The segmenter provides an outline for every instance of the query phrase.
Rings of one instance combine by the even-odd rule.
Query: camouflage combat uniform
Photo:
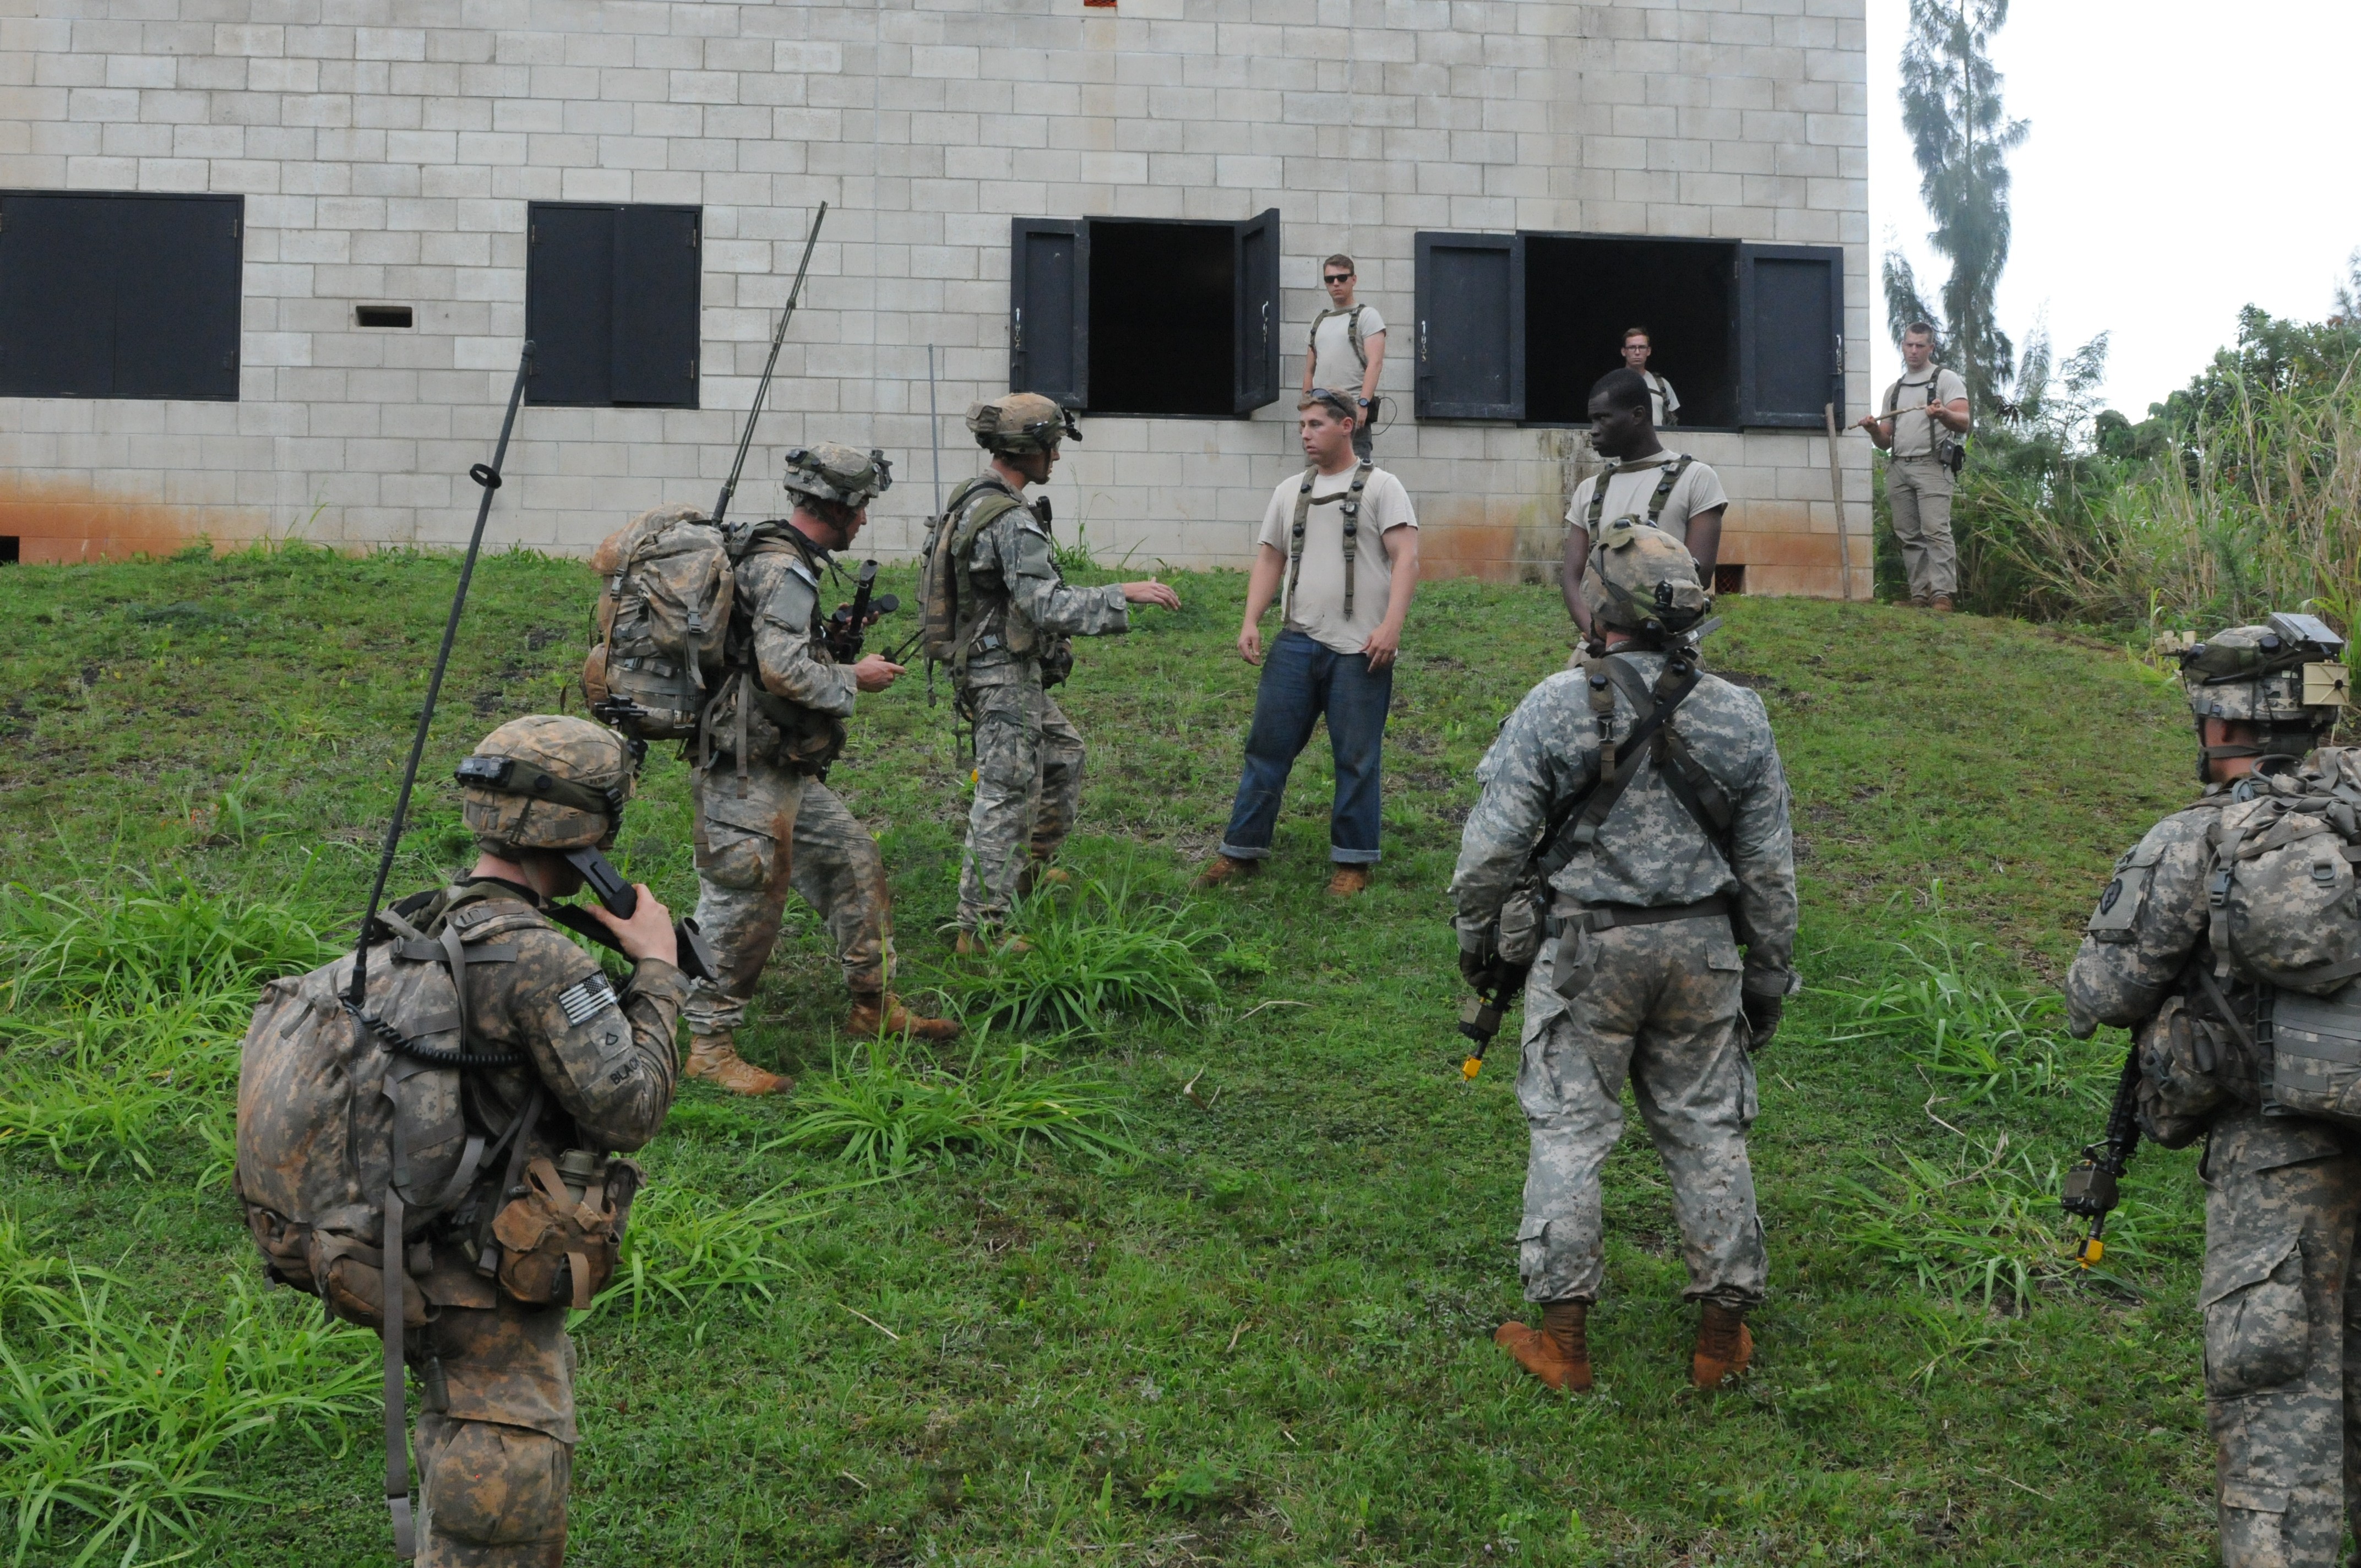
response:
[[[1772,997],[1787,992],[1796,915],[1787,788],[1766,715],[1755,694],[1704,674],[1670,722],[1735,807],[1728,850],[1708,836],[1652,767],[1642,767],[1584,849],[1553,878],[1553,923],[1564,932],[1533,967],[1527,985],[1518,1098],[1529,1122],[1530,1158],[1519,1245],[1526,1299],[1541,1302],[1596,1300],[1602,1277],[1601,1166],[1621,1134],[1620,1090],[1627,1077],[1669,1179],[1690,1282],[1685,1298],[1741,1310],[1763,1298],[1768,1268],[1744,1137],[1758,1108],[1741,989]],[[1598,779],[1601,748],[1585,672],[1547,677],[1511,715],[1477,772],[1484,794],[1466,824],[1452,892],[1463,937],[1488,929],[1536,849],[1552,814]],[[1742,959],[1729,914],[1646,921],[1646,913],[1722,899],[1750,936]],[[1653,688],[1666,655],[1633,650],[1615,653]],[[1632,731],[1637,711],[1618,687],[1612,726],[1619,743]]]
[[[751,679],[721,696],[706,722],[713,760],[694,773],[695,861],[699,880],[697,923],[721,961],[721,982],[696,981],[686,1013],[694,1034],[707,1036],[740,1028],[774,942],[790,887],[823,916],[851,992],[863,996],[882,992],[893,968],[890,898],[882,860],[873,837],[818,775],[842,743],[842,721],[852,713],[857,689],[851,669],[835,663],[818,635],[824,552],[782,526],[747,553],[735,568],[739,613],[750,618],[753,664],[763,691],[750,694]],[[746,705],[745,756],[738,755],[740,703]]]
[[[2251,1089],[2227,1096],[2206,1127],[2206,1255],[2201,1287],[2208,1421],[2217,1447],[2217,1497],[2222,1559],[2227,1568],[2331,1568],[2349,1517],[2361,1525],[2354,1468],[2361,1460],[2361,1395],[2350,1384],[2361,1345],[2361,1157],[2352,1136],[2323,1123],[2264,1113]],[[2176,995],[2212,1016],[2195,971],[2214,962],[2208,937],[2208,832],[2237,791],[2214,785],[2200,804],[2163,819],[2124,856],[2067,978],[2068,1001],[2078,1021],[2141,1027]],[[2158,1123],[2154,1085],[2143,1084],[2143,1131],[2173,1146],[2191,1136]],[[2245,994],[2232,986],[2223,998],[2243,1010]],[[2144,1067],[2153,1048],[2143,1029]]]
[[[1083,738],[1047,692],[1044,660],[1057,670],[1071,662],[1065,638],[1128,630],[1128,609],[1119,584],[1083,589],[1066,587],[1053,558],[1051,534],[1031,505],[1021,503],[983,526],[963,555],[962,613],[976,617],[959,681],[959,700],[973,724],[977,779],[959,888],[958,924],[967,933],[1003,922],[1018,894],[1027,861],[1047,862],[1071,830],[1079,807],[1084,756]],[[971,483],[950,510],[954,531],[987,498],[1006,493],[994,479]]]

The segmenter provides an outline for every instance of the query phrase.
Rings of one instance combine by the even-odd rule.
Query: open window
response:
[[[1672,382],[1681,402],[1678,423],[1686,428],[1822,427],[1825,403],[1835,400],[1841,419],[1842,251],[1837,247],[1770,246],[1730,241],[1527,232],[1511,235],[1422,233],[1417,236],[1418,418],[1512,420],[1543,426],[1586,423],[1588,389],[1620,363],[1624,329],[1646,326],[1653,351],[1648,368]]]
[[[700,339],[700,209],[691,206],[530,203],[525,334],[535,345],[528,400],[544,405],[697,407]]]
[[[1013,221],[1009,332],[1011,390],[1038,392],[1092,414],[1179,417],[1237,417],[1277,400],[1279,389],[1279,213],[1274,209],[1242,222],[1018,218]]]
[[[243,197],[233,196],[0,191],[0,396],[236,400],[239,372]]]

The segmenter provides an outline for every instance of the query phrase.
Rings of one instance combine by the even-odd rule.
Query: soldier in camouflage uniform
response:
[[[1753,1343],[1742,1318],[1765,1295],[1767,1262],[1744,1138],[1758,1107],[1751,1053],[1772,1038],[1789,991],[1796,911],[1787,788],[1765,711],[1755,694],[1697,671],[1683,637],[1708,604],[1687,550],[1662,531],[1627,518],[1601,531],[1582,585],[1606,651],[1536,686],[1510,718],[1478,770],[1484,793],[1466,823],[1453,887],[1463,971],[1481,984],[1500,959],[1536,957],[1501,952],[1503,928],[1542,936],[1541,899],[1554,950],[1540,951],[1527,983],[1518,1094],[1531,1134],[1519,1258],[1527,1299],[1543,1305],[1543,1328],[1504,1323],[1495,1338],[1551,1387],[1591,1387],[1586,1317],[1602,1281],[1601,1167],[1621,1133],[1620,1091],[1627,1076],[1669,1179],[1690,1282],[1685,1299],[1703,1303],[1690,1376],[1708,1388],[1745,1367]],[[1538,889],[1530,881],[1553,846],[1564,851],[1562,866]]]
[[[875,652],[847,668],[835,662],[822,635],[821,583],[832,552],[848,549],[866,521],[866,504],[892,482],[883,455],[826,444],[787,453],[785,487],[796,501],[788,521],[759,523],[740,542],[724,682],[702,722],[694,786],[695,858],[701,890],[696,917],[719,959],[719,977],[695,982],[686,1012],[692,1036],[686,1073],[744,1095],[786,1092],[794,1081],[745,1062],[733,1043],[775,940],[790,887],[819,911],[837,947],[853,1003],[847,1029],[859,1036],[903,1029],[930,1040],[955,1037],[958,1025],[914,1014],[887,990],[893,964],[890,894],[875,841],[823,780],[841,747],[857,693],[884,691],[905,669]]]
[[[2163,819],[2119,861],[2068,976],[2067,997],[2075,1033],[2087,1038],[2100,1023],[2135,1028],[2141,1059],[2140,1129],[2168,1147],[2206,1137],[2206,1253],[2201,1289],[2208,1419],[2217,1447],[2217,1501],[2222,1562],[2229,1568],[2332,1568],[2349,1517],[2360,1525],[2361,1395],[2350,1369],[2361,1355],[2361,1151],[2353,1134],[2316,1121],[2264,1113],[2258,1078],[2235,1044],[2255,1037],[2257,990],[2215,974],[2207,885],[2212,831],[2224,808],[2253,789],[2252,774],[2291,769],[2334,718],[2334,707],[2304,707],[2299,670],[2291,679],[2283,639],[2268,627],[2247,625],[2221,632],[2184,655],[2182,678],[2196,718],[2203,793],[2195,804]],[[2220,1044],[2205,1071],[2177,1044],[2201,1034]]]
[[[522,1064],[467,1070],[458,1095],[477,1185],[412,1237],[406,1252],[405,1360],[424,1391],[416,1426],[425,1568],[553,1568],[564,1559],[572,1451],[577,1437],[566,1300],[523,1302],[478,1267],[487,1221],[518,1175],[544,1160],[573,1171],[595,1168],[599,1154],[640,1148],[657,1133],[673,1100],[675,1023],[686,993],[670,914],[642,885],[631,920],[589,908],[636,967],[619,998],[598,962],[555,927],[543,911],[583,883],[564,850],[612,842],[631,780],[625,747],[613,732],[578,718],[530,716],[501,726],[479,744],[462,780],[465,819],[482,853],[454,887],[400,901],[386,918],[390,935],[448,930],[466,949],[463,1037],[470,1055],[523,1057]],[[334,1313],[378,1327],[383,1288],[379,1248],[361,1253],[278,1212],[301,1209],[290,1197],[332,1179],[314,1169],[252,1168],[252,1149],[314,1150],[304,1127],[272,1123],[303,1099],[288,1085],[241,1075],[239,1189],[251,1229],[278,1277],[323,1295]],[[350,957],[331,970],[339,992],[350,975]],[[402,945],[440,949],[434,938]]]
[[[1067,434],[1081,438],[1071,414],[1049,398],[1025,392],[970,406],[966,423],[991,458],[987,472],[960,486],[946,505],[944,534],[957,576],[960,621],[952,668],[959,703],[974,731],[976,784],[958,892],[959,953],[976,953],[1039,876],[1061,877],[1049,865],[1072,827],[1079,805],[1084,752],[1081,735],[1049,693],[1071,669],[1071,637],[1126,631],[1130,603],[1180,608],[1174,590],[1152,579],[1082,589],[1066,587],[1054,559],[1048,502],[1025,499],[1026,488],[1047,482]]]

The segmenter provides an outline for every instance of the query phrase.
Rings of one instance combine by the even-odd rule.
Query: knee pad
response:
[[[426,1416],[420,1419],[419,1443],[425,1535],[430,1542],[441,1539],[473,1547],[550,1547],[552,1564],[562,1559],[571,1466],[571,1447],[548,1435],[526,1428]],[[431,1543],[426,1563],[470,1563],[478,1560],[465,1553],[447,1559],[435,1558]],[[535,1562],[530,1555],[499,1562]]]

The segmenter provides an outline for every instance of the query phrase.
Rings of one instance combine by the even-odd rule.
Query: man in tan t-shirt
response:
[[[1882,412],[1865,416],[1857,423],[1891,456],[1886,488],[1894,535],[1905,565],[1911,605],[1941,612],[1952,610],[1958,559],[1949,521],[1954,473],[1948,454],[1971,423],[1966,385],[1958,373],[1935,366],[1933,327],[1918,321],[1906,326],[1900,342],[1906,370],[1884,395]]]
[[[1276,596],[1282,600],[1282,628],[1258,685],[1241,783],[1219,852],[1198,881],[1212,887],[1254,872],[1268,855],[1286,780],[1319,718],[1326,718],[1336,779],[1331,821],[1332,895],[1347,896],[1366,889],[1379,852],[1381,741],[1390,701],[1392,671],[1417,575],[1417,520],[1400,480],[1353,452],[1357,411],[1348,395],[1322,389],[1300,400],[1300,437],[1310,466],[1279,484],[1261,525],[1237,646],[1249,663],[1264,663],[1259,620]]]
[[[1700,581],[1711,583],[1728,499],[1715,471],[1704,463],[1663,446],[1653,422],[1650,390],[1639,373],[1627,367],[1609,372],[1594,384],[1588,400],[1592,447],[1612,466],[1576,487],[1566,515],[1569,530],[1563,558],[1562,590],[1570,614],[1587,640],[1593,635],[1589,611],[1579,592],[1595,531],[1623,516],[1639,516],[1685,543],[1697,563]]]
[[[1353,450],[1364,461],[1372,457],[1373,424],[1378,407],[1377,389],[1385,356],[1387,324],[1375,308],[1358,302],[1356,293],[1356,263],[1342,253],[1329,256],[1323,264],[1323,281],[1333,305],[1315,317],[1309,333],[1301,391],[1308,395],[1316,389],[1332,389],[1356,401]]]

